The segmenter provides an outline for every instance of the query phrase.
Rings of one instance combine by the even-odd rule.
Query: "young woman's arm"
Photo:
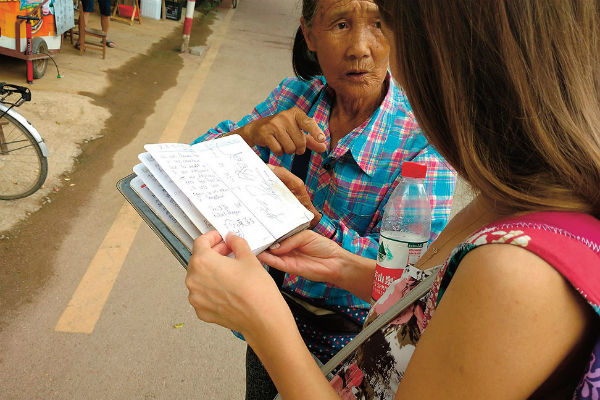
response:
[[[239,237],[229,236],[226,245],[217,232],[213,231],[195,239],[193,252],[187,270],[186,282],[189,292],[189,300],[199,318],[207,322],[214,323],[241,332],[268,371],[279,391],[285,399],[296,399],[315,398],[324,399],[338,397],[323,375],[307,349],[297,329],[293,316],[275,284],[267,272],[253,254],[245,241]],[[232,250],[236,258],[226,257]]]
[[[547,263],[533,253],[513,245],[484,245],[466,255],[434,314],[417,347],[397,392],[396,399],[437,398],[456,399],[475,398],[496,399],[527,398],[549,377],[582,338],[592,316],[592,310],[566,281]]]
[[[326,379],[305,345],[297,329],[295,322],[287,305],[279,302],[276,307],[283,305],[286,309],[281,311],[289,315],[277,317],[277,312],[265,316],[261,321],[261,326],[244,333],[245,339],[257,355],[268,372],[278,391],[283,399],[340,399]]]

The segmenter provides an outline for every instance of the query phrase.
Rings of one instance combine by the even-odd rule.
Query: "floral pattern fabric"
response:
[[[418,300],[387,325],[368,338],[354,354],[350,361],[343,365],[330,382],[344,400],[355,399],[378,399],[393,398],[401,379],[419,339],[428,321],[425,316],[426,311],[428,294]],[[439,266],[425,271],[409,266],[404,271],[401,277],[393,283],[379,300],[372,307],[367,318],[365,326],[387,310],[420,283],[430,275],[439,271]]]
[[[585,299],[600,317],[600,221],[584,214],[561,212],[541,212],[496,222],[477,232],[456,248],[441,267],[425,271],[410,268],[406,269],[400,279],[394,282],[378,302],[373,305],[367,318],[366,325],[383,313],[431,273],[437,273],[438,277],[429,292],[363,343],[345,363],[338,367],[331,381],[333,387],[344,400],[365,399],[393,399],[417,343],[464,256],[474,248],[487,244],[498,244],[517,245],[533,252],[554,267]],[[600,399],[600,337],[589,357],[589,364],[573,395],[573,399]]]

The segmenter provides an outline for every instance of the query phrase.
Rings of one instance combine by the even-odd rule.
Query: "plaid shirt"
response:
[[[405,161],[416,161],[427,165],[427,177],[424,183],[432,205],[432,241],[448,222],[456,180],[456,173],[428,143],[418,125],[404,93],[396,86],[388,74],[386,81],[388,91],[381,105],[369,119],[342,138],[334,148],[320,154],[313,152],[310,162],[306,182],[306,187],[314,205],[324,216],[313,230],[337,242],[346,250],[376,260],[381,221],[386,203],[393,190],[400,181],[400,166]],[[295,78],[287,78],[261,103],[251,113],[240,120],[237,124],[230,120],[222,122],[213,129],[196,139],[194,143],[214,138],[261,118],[272,115],[296,106],[313,118],[325,133],[329,145],[329,119],[334,94],[322,78],[305,81]],[[294,275],[286,275],[283,287],[318,304],[366,309],[370,305],[346,291],[329,284],[310,281]],[[277,156],[265,148],[256,147],[256,151],[265,162],[290,169],[294,155]]]

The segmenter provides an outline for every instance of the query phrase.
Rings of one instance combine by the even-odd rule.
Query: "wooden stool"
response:
[[[122,22],[128,23],[132,25],[135,19],[140,25],[142,23],[141,16],[141,10],[139,0],[133,0],[133,5],[123,4],[125,0],[116,0],[116,1],[111,18],[111,20],[114,20]],[[124,6],[131,10],[131,17],[125,17],[121,16],[119,12],[121,7],[119,6]]]
[[[75,45],[75,36],[78,36],[79,51],[82,56],[87,46],[93,49],[102,51],[102,58],[105,59],[107,34],[100,30],[86,27],[83,15],[80,14],[79,18],[75,18],[75,26],[78,28],[72,28],[64,33],[65,40],[68,36],[72,45]],[[100,39],[98,42],[86,42],[85,37],[89,36]],[[81,3],[79,5],[80,13],[84,12]]]
[[[85,27],[85,23],[82,16],[79,20],[75,19],[75,23],[78,28],[73,28],[65,33],[65,38],[70,36],[70,41],[72,45],[75,45],[75,36],[78,36],[79,50],[81,56],[87,47],[93,49],[102,51],[102,58],[105,59],[107,34],[102,31],[97,29]],[[86,42],[86,36],[101,39],[97,42],[90,41]]]

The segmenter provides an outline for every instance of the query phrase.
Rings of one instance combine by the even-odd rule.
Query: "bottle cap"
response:
[[[404,177],[422,179],[426,177],[427,167],[426,165],[411,161],[407,161],[402,164],[401,176]]]

